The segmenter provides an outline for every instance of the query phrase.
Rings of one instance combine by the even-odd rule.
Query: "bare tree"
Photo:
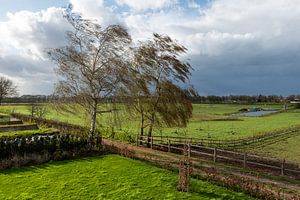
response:
[[[0,105],[2,104],[3,98],[7,97],[11,97],[12,96],[17,95],[17,87],[13,82],[13,81],[9,79],[4,77],[0,77]]]
[[[84,19],[74,13],[68,12],[66,17],[72,26],[74,30],[67,32],[67,45],[63,47],[49,50],[48,55],[58,66],[56,72],[62,79],[56,84],[55,91],[55,97],[64,103],[68,103],[66,107],[70,110],[74,111],[74,107],[82,106],[89,115],[91,121],[89,133],[89,139],[90,145],[92,145],[96,127],[96,122],[97,114],[105,112],[99,110],[98,106],[101,101],[106,98],[113,95],[117,86],[120,81],[126,64],[125,53],[128,47],[131,42],[131,38],[127,31],[121,26],[117,25],[111,25],[103,29],[96,23],[90,20]]]
[[[163,123],[168,126],[186,126],[192,114],[192,103],[189,97],[196,93],[191,87],[184,89],[178,86],[180,84],[184,84],[188,82],[189,76],[192,69],[189,63],[182,62],[179,58],[182,54],[186,53],[187,49],[183,46],[174,41],[169,37],[164,35],[154,34],[154,40],[144,42],[135,50],[133,63],[129,74],[130,80],[126,80],[129,86],[128,93],[130,93],[134,102],[129,104],[132,107],[140,114],[140,135],[144,135],[144,129],[148,127],[148,137],[152,135],[153,128],[155,124],[159,125]]]

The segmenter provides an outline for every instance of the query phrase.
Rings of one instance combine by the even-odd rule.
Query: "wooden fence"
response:
[[[190,142],[191,143],[196,144],[202,146],[228,148],[246,145],[252,144],[268,140],[276,139],[278,138],[290,136],[294,134],[298,134],[299,131],[300,133],[300,126],[296,126],[288,129],[277,130],[277,131],[249,137],[237,139],[219,139],[201,138],[197,138],[195,137],[191,138],[187,138],[175,136],[156,136],[154,137],[163,139],[168,138],[172,140],[189,140]]]
[[[168,137],[154,136],[150,137],[137,135],[136,140],[136,145],[142,145],[158,150],[181,154],[184,150],[184,146],[187,145],[188,151],[188,156],[195,158],[198,158],[210,160],[214,162],[218,162],[228,164],[253,170],[258,170],[264,172],[271,173],[275,175],[288,176],[296,179],[300,179],[300,169],[298,164],[289,161],[263,157],[257,155],[249,154],[246,152],[240,152],[222,149],[220,148],[203,146],[198,144],[198,141],[192,138]]]

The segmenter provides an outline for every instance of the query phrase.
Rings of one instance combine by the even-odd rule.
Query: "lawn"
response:
[[[107,156],[95,157],[72,161],[67,161],[55,162],[38,166],[7,170],[0,172],[0,199],[204,199],[234,199],[241,200],[252,199],[244,194],[230,191],[225,188],[213,185],[207,182],[195,179],[191,179],[191,193],[181,193],[176,190],[178,178],[177,173],[148,165],[140,161],[133,160],[115,155],[105,155]]]

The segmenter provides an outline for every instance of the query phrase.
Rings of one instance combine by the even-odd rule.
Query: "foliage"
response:
[[[66,13],[66,17],[74,30],[68,32],[66,37],[68,42],[66,46],[59,48],[49,50],[47,55],[58,65],[56,72],[60,77],[60,81],[56,84],[54,97],[56,101],[54,105],[59,105],[66,110],[68,110],[75,114],[79,104],[84,109],[90,117],[91,122],[89,136],[92,143],[96,127],[96,119],[99,112],[98,107],[99,102],[104,98],[113,95],[116,87],[119,82],[122,71],[126,63],[125,51],[132,40],[126,30],[121,25],[111,25],[103,29],[96,23],[91,20],[84,19],[79,15],[70,11]],[[64,106],[67,101],[68,103],[67,107]],[[57,104],[62,102],[64,104]]]
[[[190,193],[181,193],[176,190],[177,181],[177,173],[147,165],[141,161],[133,160],[115,155],[106,155],[108,156],[97,157],[71,161],[55,162],[38,166],[7,170],[0,173],[0,198],[5,199],[9,198],[14,199],[22,198],[43,199],[122,199],[208,199],[242,199],[246,200],[251,198],[242,193],[232,192],[222,187],[216,186],[204,181],[191,179],[191,184]]]
[[[130,108],[134,108],[135,112],[138,112],[140,116],[140,133],[142,136],[144,132],[144,128],[148,127],[148,135],[151,136],[154,125],[164,123],[168,126],[186,126],[189,119],[192,113],[192,104],[190,99],[192,88],[185,90],[177,85],[187,83],[189,78],[191,67],[188,63],[182,62],[178,57],[186,53],[187,49],[169,37],[164,35],[154,34],[154,39],[142,43],[135,49],[131,68],[128,76],[125,82],[127,85],[126,91],[128,96],[132,98],[132,102],[128,104]]]

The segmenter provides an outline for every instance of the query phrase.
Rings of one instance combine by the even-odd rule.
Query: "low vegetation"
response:
[[[0,137],[13,137],[24,136],[41,135],[47,135],[51,134],[56,133],[59,131],[53,128],[40,128],[42,129],[34,130],[17,131],[11,132],[0,132]]]

